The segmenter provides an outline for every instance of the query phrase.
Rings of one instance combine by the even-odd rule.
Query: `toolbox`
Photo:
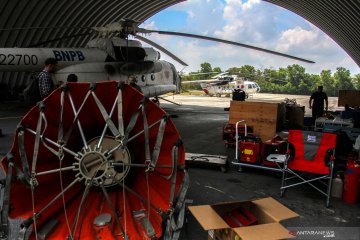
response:
[[[256,217],[243,207],[240,207],[236,209],[229,212],[225,213],[222,217],[228,225],[232,228],[247,226],[255,225],[257,224],[257,220]]]
[[[235,146],[236,138],[236,128],[235,124],[227,123],[223,128],[222,135],[222,139],[226,147],[233,147]],[[238,126],[238,134],[240,139],[244,138],[245,134],[245,127],[247,131],[247,134],[253,134],[253,129],[251,126],[239,125]]]
[[[244,138],[239,142],[240,144],[239,149],[240,147],[240,162],[259,164],[261,163],[261,152],[262,142],[260,138],[255,136],[251,136],[247,135],[249,136],[244,136]]]

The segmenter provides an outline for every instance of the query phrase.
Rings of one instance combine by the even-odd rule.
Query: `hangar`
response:
[[[84,27],[92,26],[93,23],[101,25],[123,18],[130,18],[140,20],[141,16],[145,16],[142,21],[159,11],[177,2],[178,1],[162,3],[158,1],[158,5],[155,6],[156,1],[143,2],[144,6],[137,1],[122,1],[116,2],[108,1],[107,4],[115,4],[110,6],[101,4],[106,1],[99,2],[93,5],[89,4],[84,1],[77,3],[66,1],[61,3],[57,2],[53,3],[49,1],[41,2],[33,1],[24,2],[16,1],[12,2],[8,1],[1,6],[2,11],[1,18],[4,14],[4,8],[17,17],[12,19],[12,17],[8,18],[4,21],[1,21],[2,27],[5,33],[1,39],[1,46],[6,47],[23,47],[38,46],[39,42],[44,46],[62,46],[62,43],[57,39],[67,39],[65,44],[77,47],[81,47],[92,37],[87,34],[85,29],[73,28],[68,29],[62,28],[53,28],[54,25],[59,26],[63,19],[69,20],[65,26],[77,26],[74,22],[84,17]],[[118,6],[127,6],[127,8],[122,8],[122,12],[126,12],[130,15],[117,15],[115,2],[119,4]],[[27,21],[32,17],[35,29],[25,29],[31,21]],[[350,41],[343,44],[344,49],[352,49]],[[21,75],[3,75],[7,79],[21,77]],[[29,18],[23,19],[17,14],[26,14]],[[235,188],[237,179],[228,179],[233,182]],[[351,32],[353,37],[358,28]],[[355,59],[356,55],[354,50],[354,55],[349,54]],[[329,26],[329,31],[333,29],[333,26]],[[86,10],[82,11],[85,5],[87,5]],[[112,10],[116,11],[109,15],[108,14]],[[11,29],[7,26],[5,25],[10,23]],[[333,34],[335,40],[338,34]],[[354,38],[355,41],[358,35],[357,33]],[[289,8],[292,6],[289,0]],[[310,7],[311,11],[316,7]],[[325,9],[318,10],[326,12]],[[339,27],[339,30],[346,30]],[[41,19],[37,16],[43,16]],[[338,43],[341,45],[339,38]],[[92,9],[94,5],[97,7]],[[359,64],[359,60],[355,61]],[[154,6],[153,8],[148,6]],[[246,189],[241,190],[246,191]]]

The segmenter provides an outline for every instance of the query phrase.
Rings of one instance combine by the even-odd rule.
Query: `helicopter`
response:
[[[162,60],[160,53],[155,48],[169,56],[184,66],[188,66],[186,63],[172,53],[156,43],[139,34],[152,34],[152,33],[195,38],[219,42],[252,49],[293,59],[310,63],[315,63],[309,60],[274,51],[245,44],[211,37],[186,33],[144,29],[139,27],[139,22],[127,19],[124,19],[119,22],[110,23],[102,27],[91,27],[88,34],[92,34],[96,33],[98,36],[89,41],[85,48],[0,48],[0,72],[38,72],[43,68],[43,64],[46,58],[53,57],[58,61],[57,70],[53,75],[53,80],[55,83],[65,83],[69,74],[76,74],[79,82],[93,82],[101,80],[114,80],[129,83],[135,83],[146,97],[158,97],[169,92],[179,93],[181,89],[181,78],[175,67],[172,63]],[[146,43],[153,47],[143,47],[142,42]],[[42,46],[41,42],[33,46]],[[5,31],[10,29],[0,29],[0,31]],[[130,35],[135,39],[129,39]]]
[[[231,96],[231,95],[235,89],[239,89],[245,92],[245,97],[248,98],[252,95],[257,93],[260,92],[260,86],[255,82],[237,78],[233,78],[235,79],[227,82],[223,81],[222,81],[206,83],[202,83],[200,84],[202,89],[206,95],[213,96],[222,97],[220,96],[225,95],[227,97]]]
[[[247,98],[252,95],[260,92],[260,87],[257,82],[247,80],[247,78],[239,76],[242,74],[229,74],[229,72],[224,72],[218,73],[209,79],[203,80],[194,80],[183,82],[183,84],[199,84],[206,95],[211,97],[214,96],[220,97],[223,96],[230,97],[235,89],[241,90],[245,92],[245,97]],[[209,74],[207,73],[201,73],[204,74]]]

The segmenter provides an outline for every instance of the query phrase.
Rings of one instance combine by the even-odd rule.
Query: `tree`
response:
[[[317,86],[323,85],[321,80],[321,76],[316,74],[311,74],[309,80],[309,85],[310,85],[309,89],[309,93],[310,93],[314,92],[317,88]]]
[[[205,73],[207,73],[212,72],[212,68],[210,63],[206,62],[205,62],[200,65],[201,67],[201,68],[200,72]]]
[[[212,71],[216,72],[221,73],[222,71],[220,67],[216,67],[212,69],[214,70]]]
[[[346,69],[343,67],[338,67],[337,70],[334,75],[335,85],[338,91],[339,90],[353,90],[354,88],[353,84],[352,84],[350,71]]]
[[[332,76],[331,70],[322,70],[320,74],[321,81],[320,82],[323,87],[324,91],[325,92],[330,96],[335,96],[336,94],[336,90],[334,78]],[[312,90],[315,91],[316,89],[316,85]]]
[[[305,77],[305,68],[297,64],[293,64],[293,65],[287,67],[288,75],[288,80],[291,85],[291,87],[296,94],[301,94],[302,90],[298,88],[302,82],[302,81]]]
[[[238,74],[239,73],[241,69],[237,67],[233,67],[231,68],[230,68],[226,71],[231,75]]]
[[[255,72],[255,68],[253,66],[249,65],[245,65],[241,67],[239,72],[237,72],[241,75],[240,76],[248,78],[253,80],[254,78]]]
[[[288,82],[287,75],[288,75],[287,73],[287,69],[285,68],[279,68],[278,72],[277,70],[278,75],[277,78],[279,79],[276,79],[280,82],[281,82],[285,83]]]
[[[311,90],[313,86],[311,75],[307,73],[306,72],[300,81],[300,83],[298,87],[297,86],[298,92],[297,90],[298,94],[307,95],[311,93]]]
[[[352,80],[353,85],[356,90],[360,90],[360,74],[359,74],[355,75],[355,76]]]
[[[200,72],[202,73],[206,73],[202,75],[202,78],[207,79],[211,77],[212,68],[210,63],[206,62],[205,62],[200,65],[201,67]]]

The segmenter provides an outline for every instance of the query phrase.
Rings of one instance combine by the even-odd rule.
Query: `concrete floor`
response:
[[[330,209],[325,207],[325,198],[319,193],[313,191],[306,186],[290,189],[284,198],[279,197],[280,178],[276,173],[262,170],[248,169],[241,173],[231,166],[227,173],[222,173],[219,168],[211,168],[189,167],[191,184],[186,198],[193,200],[193,205],[210,204],[220,202],[246,200],[271,196],[300,215],[297,219],[288,220],[283,223],[286,227],[299,229],[314,230],[322,229],[336,231],[336,239],[360,239],[360,203],[353,205],[345,204],[339,199],[333,198]],[[235,150],[225,148],[221,138],[222,128],[228,119],[228,113],[222,109],[229,106],[230,98],[215,98],[191,96],[170,96],[166,98],[183,104],[179,107],[165,102],[161,106],[172,116],[186,147],[186,152],[221,155],[227,155],[229,162],[234,159]],[[0,114],[0,128],[4,134],[0,138],[0,154],[1,158],[11,146],[13,132],[21,116],[26,112],[27,108],[17,103],[1,103]],[[189,213],[187,223],[181,234],[180,240],[202,239],[207,239],[207,234]],[[270,95],[271,99],[283,99],[283,96]],[[261,97],[269,96],[258,94],[254,99]],[[305,101],[307,107],[308,96],[300,101]],[[298,238],[302,239],[318,239],[316,238]]]
[[[218,169],[214,169],[194,167],[189,167],[191,184],[187,197],[193,200],[193,205],[211,204],[219,202],[246,200],[271,196],[300,215],[297,219],[288,220],[283,223],[288,228],[312,230],[322,229],[336,231],[336,239],[360,239],[360,204],[352,205],[343,203],[341,199],[332,198],[330,208],[325,208],[325,197],[307,186],[302,186],[288,190],[284,198],[280,198],[279,189],[281,182],[280,176],[274,172],[246,168],[244,172],[238,172],[236,168],[230,167],[228,173],[223,173]],[[235,156],[235,150],[226,148],[221,139],[222,127],[228,120],[228,113],[222,109],[229,106],[230,98],[220,98],[175,96],[167,98],[183,104],[179,107],[167,104],[162,105],[167,112],[178,117],[173,119],[185,144],[186,152],[228,156],[228,162],[232,161]],[[207,239],[207,234],[190,213],[187,226],[182,232],[181,239]],[[274,101],[283,100],[285,95],[259,94],[248,101],[257,101],[263,99]],[[291,96],[297,98],[297,102],[304,106],[308,106],[308,96]],[[328,107],[333,110],[339,110],[336,98],[330,98]],[[301,238],[305,239],[318,239],[316,238]]]

